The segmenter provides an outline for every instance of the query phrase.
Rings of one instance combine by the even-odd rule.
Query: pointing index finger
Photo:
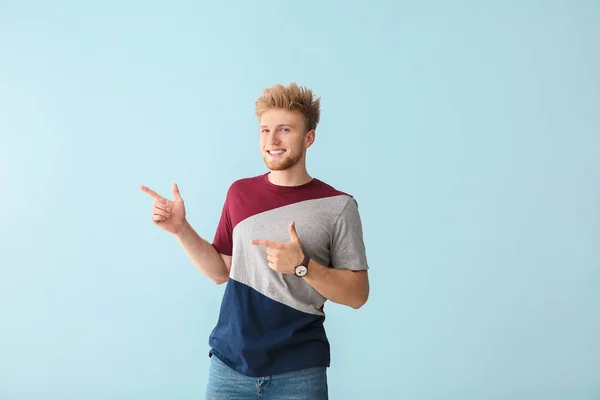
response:
[[[271,241],[262,239],[254,239],[253,241],[252,239],[252,244],[262,246],[269,248],[273,248],[278,249],[282,248],[283,244],[281,243]]]
[[[168,201],[153,190],[147,187],[142,185],[141,188],[142,192],[143,191],[158,201],[159,201],[166,204],[167,202]]]

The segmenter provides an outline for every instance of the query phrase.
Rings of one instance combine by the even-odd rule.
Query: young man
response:
[[[173,185],[174,200],[167,200],[145,186],[141,188],[155,199],[151,219],[160,227],[173,234],[195,266],[205,275],[218,284],[226,283],[219,319],[209,338],[211,363],[206,399],[328,399],[326,368],[330,366],[330,347],[324,328],[324,302],[328,300],[358,309],[366,302],[369,294],[368,269],[360,216],[354,198],[309,175],[306,166],[306,151],[315,142],[315,131],[320,118],[320,99],[314,98],[311,90],[293,83],[287,86],[279,85],[266,89],[255,105],[260,127],[260,151],[269,172],[253,177],[238,180],[229,187],[218,226],[212,244],[199,237],[185,218],[185,207],[177,186]]]

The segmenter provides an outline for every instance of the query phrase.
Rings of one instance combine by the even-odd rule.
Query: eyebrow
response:
[[[291,124],[280,124],[275,127],[293,127],[293,125]],[[269,126],[267,125],[261,125],[260,128],[269,128]]]

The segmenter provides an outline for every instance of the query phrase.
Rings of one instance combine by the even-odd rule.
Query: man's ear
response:
[[[316,132],[313,128],[313,130],[311,130],[306,133],[305,142],[305,148],[309,148],[314,142],[316,138]]]

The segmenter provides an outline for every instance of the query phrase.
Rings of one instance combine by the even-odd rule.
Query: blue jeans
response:
[[[243,375],[233,370],[213,355],[211,358],[206,393],[206,400],[328,400],[327,372],[325,367],[316,367],[278,375],[256,378]]]

